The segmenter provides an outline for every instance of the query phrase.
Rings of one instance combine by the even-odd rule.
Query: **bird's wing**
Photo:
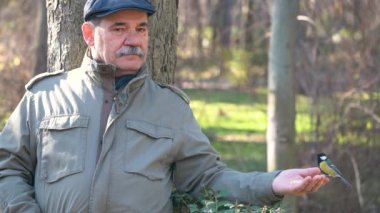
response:
[[[336,172],[336,177],[339,177],[345,185],[349,188],[351,188],[352,187],[350,183],[344,178],[342,174],[337,168],[331,161],[332,160],[327,159],[326,162],[330,167],[331,168]]]
[[[337,175],[341,176],[340,177],[344,176],[342,174],[337,168],[331,161],[332,160],[327,159],[326,161],[329,166],[335,171],[336,171]]]

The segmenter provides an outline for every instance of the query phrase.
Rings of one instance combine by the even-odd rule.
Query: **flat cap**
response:
[[[84,7],[83,16],[85,21],[88,21],[95,17],[103,17],[115,12],[117,12],[126,9],[136,9],[145,11],[148,15],[149,16],[155,13],[155,10],[153,6],[150,2],[149,0],[87,0],[87,1]]]

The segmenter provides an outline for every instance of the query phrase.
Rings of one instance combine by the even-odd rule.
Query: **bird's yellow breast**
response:
[[[337,173],[331,168],[329,166],[326,161],[322,161],[319,166],[322,171],[326,174],[330,176],[335,177],[337,176]]]

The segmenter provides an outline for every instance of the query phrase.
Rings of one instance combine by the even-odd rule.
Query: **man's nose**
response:
[[[124,40],[124,45],[137,45],[141,44],[143,40],[143,36],[142,36],[137,32],[133,30],[134,31],[131,31],[127,33],[126,34]]]

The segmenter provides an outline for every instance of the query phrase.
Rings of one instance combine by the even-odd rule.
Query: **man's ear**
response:
[[[82,34],[85,41],[89,47],[95,46],[94,45],[94,30],[95,30],[93,25],[89,22],[84,22],[82,25]]]

